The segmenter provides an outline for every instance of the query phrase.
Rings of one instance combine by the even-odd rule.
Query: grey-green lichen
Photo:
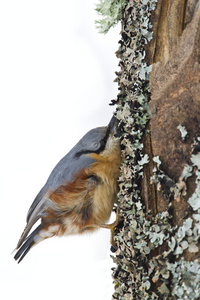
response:
[[[101,0],[98,2],[101,2],[96,5],[96,10],[103,18],[95,22],[100,33],[107,33],[111,27],[112,27],[118,23],[122,18],[122,14],[127,2],[126,0]]]
[[[162,237],[164,235],[168,246],[164,252],[157,256],[152,258],[149,262],[149,266],[150,266],[148,274],[150,276],[153,283],[162,282],[158,289],[159,293],[158,298],[161,294],[163,299],[200,299],[200,261],[197,259],[190,261],[185,260],[183,255],[186,251],[189,253],[199,253],[200,222],[200,154],[196,153],[191,156],[191,165],[185,165],[179,181],[172,190],[175,201],[180,201],[177,195],[183,193],[182,185],[178,184],[181,180],[185,185],[188,178],[195,174],[196,178],[196,188],[193,194],[188,200],[188,202],[191,206],[192,214],[188,216],[180,227],[173,227],[168,224],[168,228],[163,225],[163,227],[160,231]],[[161,172],[162,177],[156,176],[156,183],[163,179],[164,172]],[[158,167],[162,164],[157,156],[154,160],[157,164]],[[149,235],[149,233],[145,237],[146,241]],[[157,246],[154,242],[154,246]]]
[[[186,130],[185,126],[181,125],[180,123],[177,127],[177,129],[181,130],[180,131],[182,140],[184,141],[186,137],[188,134],[187,130]]]
[[[180,227],[172,226],[168,222],[168,227],[163,224],[157,239],[162,238],[164,233],[165,238],[162,242],[167,241],[166,250],[159,255],[152,258],[149,262],[148,274],[151,278],[151,282],[156,284],[158,281],[160,285],[158,288],[158,297],[165,299],[200,299],[200,261],[197,259],[190,261],[185,260],[183,255],[187,252],[188,253],[194,254],[199,252],[200,222],[200,152],[191,155],[191,164],[186,164],[177,183],[175,183],[171,180],[171,192],[173,195],[174,201],[180,201],[181,195],[187,195],[186,180],[195,174],[196,178],[196,189],[188,201],[191,207],[191,212]],[[154,174],[152,177],[152,181],[162,188],[162,181],[165,176],[164,172],[160,170],[161,164],[159,157],[155,157],[153,161],[157,164],[154,168]],[[144,236],[147,242],[150,236],[150,235],[149,232]],[[193,149],[198,143],[199,137],[197,141],[192,145]],[[154,250],[159,244],[154,243]],[[152,238],[150,242],[154,242]],[[170,202],[169,207],[170,209],[171,203]],[[160,228],[159,223],[158,226]]]
[[[151,281],[148,272],[148,257],[155,245],[160,245],[168,238],[169,224],[169,216],[168,212],[158,215],[154,218],[149,212],[146,212],[141,197],[141,192],[140,184],[143,177],[143,171],[144,165],[148,164],[149,158],[147,154],[143,153],[143,147],[142,138],[147,133],[146,128],[150,115],[148,102],[149,98],[149,76],[151,68],[145,61],[145,52],[144,47],[152,37],[151,25],[149,19],[152,11],[155,7],[156,1],[126,1],[126,6],[123,12],[122,35],[120,42],[120,47],[116,54],[120,59],[120,63],[121,70],[118,74],[117,80],[119,85],[119,93],[117,99],[112,102],[117,105],[117,110],[116,115],[120,122],[119,129],[121,132],[122,156],[122,163],[120,180],[120,192],[118,196],[123,220],[125,225],[116,235],[116,242],[118,246],[118,250],[113,258],[117,264],[117,268],[113,270],[113,276],[115,284],[115,292],[112,299],[149,299],[150,294],[152,299],[157,299],[157,295],[153,292],[149,292]]]
[[[171,278],[173,288],[172,289],[172,297],[175,299],[181,299],[185,300],[194,299],[199,299],[199,295],[200,273],[200,265],[198,260],[197,259],[193,261],[185,261],[183,257],[179,261],[172,263],[174,264],[167,263],[167,267],[169,271],[172,276],[172,280]]]
[[[194,253],[198,252],[198,238],[200,231],[200,225],[199,160],[197,156],[191,158],[192,163],[185,166],[178,182],[174,182],[162,171],[160,157],[154,157],[154,168],[151,180],[163,193],[169,201],[169,209],[171,206],[170,200],[180,201],[181,196],[187,194],[186,180],[195,173],[197,186],[196,190],[189,200],[190,206],[194,211],[183,223],[181,227],[172,226],[172,216],[168,209],[154,216],[146,210],[142,201],[141,190],[141,181],[143,177],[143,168],[149,161],[148,155],[144,153],[142,140],[147,131],[146,126],[149,119],[149,85],[148,81],[151,67],[146,64],[144,47],[152,38],[151,25],[149,19],[152,11],[155,7],[156,1],[141,0],[137,1],[125,1],[101,1],[101,5],[105,4],[104,16],[109,14],[115,16],[111,23],[107,18],[102,28],[105,33],[110,28],[110,24],[115,24],[123,15],[120,45],[117,55],[120,59],[121,70],[117,74],[117,79],[120,91],[116,100],[112,100],[112,104],[117,104],[117,110],[116,115],[120,121],[119,128],[121,134],[122,158],[121,175],[119,179],[120,190],[118,197],[122,218],[122,223],[116,230],[115,238],[118,249],[113,257],[117,265],[113,270],[113,277],[115,285],[114,299],[200,299],[199,282],[199,260],[188,262],[183,257],[184,252]],[[185,128],[179,127],[183,142],[187,135]],[[117,5],[114,13],[110,13],[113,2]],[[164,247],[163,253],[159,252],[160,246]],[[165,190],[165,183],[170,188]],[[119,9],[119,2],[122,7]],[[100,11],[103,12],[103,5]]]

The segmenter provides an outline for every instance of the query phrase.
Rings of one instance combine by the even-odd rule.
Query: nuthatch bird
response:
[[[119,139],[114,136],[116,132],[116,118],[113,116],[108,126],[95,128],[86,133],[83,137],[71,150],[67,155],[63,157],[53,170],[44,186],[38,194],[29,209],[27,217],[27,224],[16,247],[18,250],[14,257],[19,263],[34,245],[47,238],[54,236],[58,236],[83,233],[87,231],[92,231],[100,227],[109,228],[112,233],[117,222],[110,224],[106,224],[111,214],[118,189],[117,181],[119,174],[119,169],[121,161]],[[29,234],[32,227],[40,218],[41,223],[37,228]]]

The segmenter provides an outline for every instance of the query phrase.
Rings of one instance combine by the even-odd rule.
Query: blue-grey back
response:
[[[106,134],[107,127],[100,127],[93,129],[86,133],[80,141],[61,159],[52,171],[46,183],[40,191],[33,202],[28,212],[27,219],[27,223],[34,210],[40,201],[49,193],[55,191],[60,186],[65,184],[68,182],[72,182],[76,175],[83,169],[88,168],[91,164],[95,162],[95,160],[89,156],[89,153],[98,151],[101,146],[101,142]]]

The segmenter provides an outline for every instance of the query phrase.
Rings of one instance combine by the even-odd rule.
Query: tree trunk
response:
[[[117,265],[113,272],[115,287],[114,299],[200,299],[200,266],[199,262],[200,212],[200,54],[200,1],[194,0],[163,0],[153,1],[139,0],[135,1],[129,0],[123,12],[120,46],[117,55],[120,59],[120,71],[117,78],[120,91],[116,100],[117,108],[117,116],[120,121],[120,125],[122,149],[122,160],[121,175],[119,179],[120,190],[119,195],[119,205],[121,213],[121,221],[115,231],[115,239],[118,248],[113,258]]]

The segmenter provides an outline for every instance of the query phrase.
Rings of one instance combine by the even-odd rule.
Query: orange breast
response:
[[[49,224],[59,225],[56,235],[83,233],[86,230],[94,230],[96,226],[103,224],[109,219],[117,193],[117,180],[119,175],[120,157],[120,151],[109,157],[109,158],[96,154],[90,154],[91,157],[95,158],[96,162],[92,164],[90,168],[81,171],[76,177],[74,181],[60,187],[48,197],[55,205],[56,203],[57,210],[51,209],[53,208],[48,209],[47,213],[43,219],[44,227],[48,228]]]

